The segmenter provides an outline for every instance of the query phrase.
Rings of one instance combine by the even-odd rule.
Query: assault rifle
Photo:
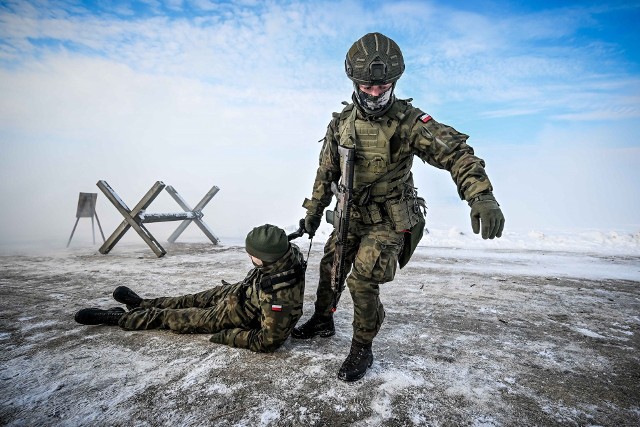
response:
[[[354,170],[355,160],[355,149],[344,147],[339,145],[338,150],[341,160],[341,177],[338,185],[332,182],[332,190],[337,198],[337,204],[335,212],[327,213],[327,220],[334,224],[336,235],[336,241],[331,278],[331,288],[333,293],[332,312],[336,311],[339,299],[344,289],[346,276],[345,265],[347,239],[349,230],[349,222],[351,211],[353,195]]]

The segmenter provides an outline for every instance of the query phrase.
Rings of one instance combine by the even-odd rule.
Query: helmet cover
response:
[[[347,75],[355,84],[372,85],[382,85],[396,82],[404,72],[405,66],[401,50],[397,44],[390,38],[380,33],[368,33],[353,44],[347,53],[345,61],[345,71]]]

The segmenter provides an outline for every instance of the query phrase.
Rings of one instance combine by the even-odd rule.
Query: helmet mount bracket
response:
[[[386,78],[387,72],[387,64],[380,59],[380,57],[376,57],[369,65],[369,72],[370,78],[372,82],[384,82]]]

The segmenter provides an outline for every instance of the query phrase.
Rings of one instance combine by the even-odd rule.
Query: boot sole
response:
[[[314,333],[310,335],[296,335],[295,332],[292,332],[291,337],[295,339],[310,339],[316,337],[314,336],[319,336],[323,338],[327,338],[332,336],[335,335],[335,330],[324,330],[320,331],[317,331]]]

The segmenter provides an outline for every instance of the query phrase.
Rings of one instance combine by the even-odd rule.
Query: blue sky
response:
[[[444,123],[470,135],[469,142],[484,160],[507,219],[507,231],[562,229],[638,230],[640,171],[640,31],[640,2],[448,1],[237,1],[233,2],[150,0],[137,2],[6,1],[0,7],[0,195],[4,201],[0,214],[0,239],[10,242],[43,237],[65,240],[73,223],[78,192],[98,192],[95,182],[106,179],[125,201],[133,206],[157,179],[172,185],[193,205],[214,183],[222,189],[205,211],[205,218],[219,235],[240,236],[257,223],[294,224],[304,213],[300,205],[310,194],[321,139],[332,114],[350,97],[351,85],[343,70],[344,55],[352,43],[367,32],[379,31],[398,41],[408,65],[396,93]],[[417,187],[429,204],[429,225],[435,228],[456,228],[469,233],[468,207],[458,199],[449,174],[418,162],[414,166]],[[108,234],[120,220],[115,209],[103,197],[97,204]],[[179,210],[168,197],[153,204],[153,210]]]

